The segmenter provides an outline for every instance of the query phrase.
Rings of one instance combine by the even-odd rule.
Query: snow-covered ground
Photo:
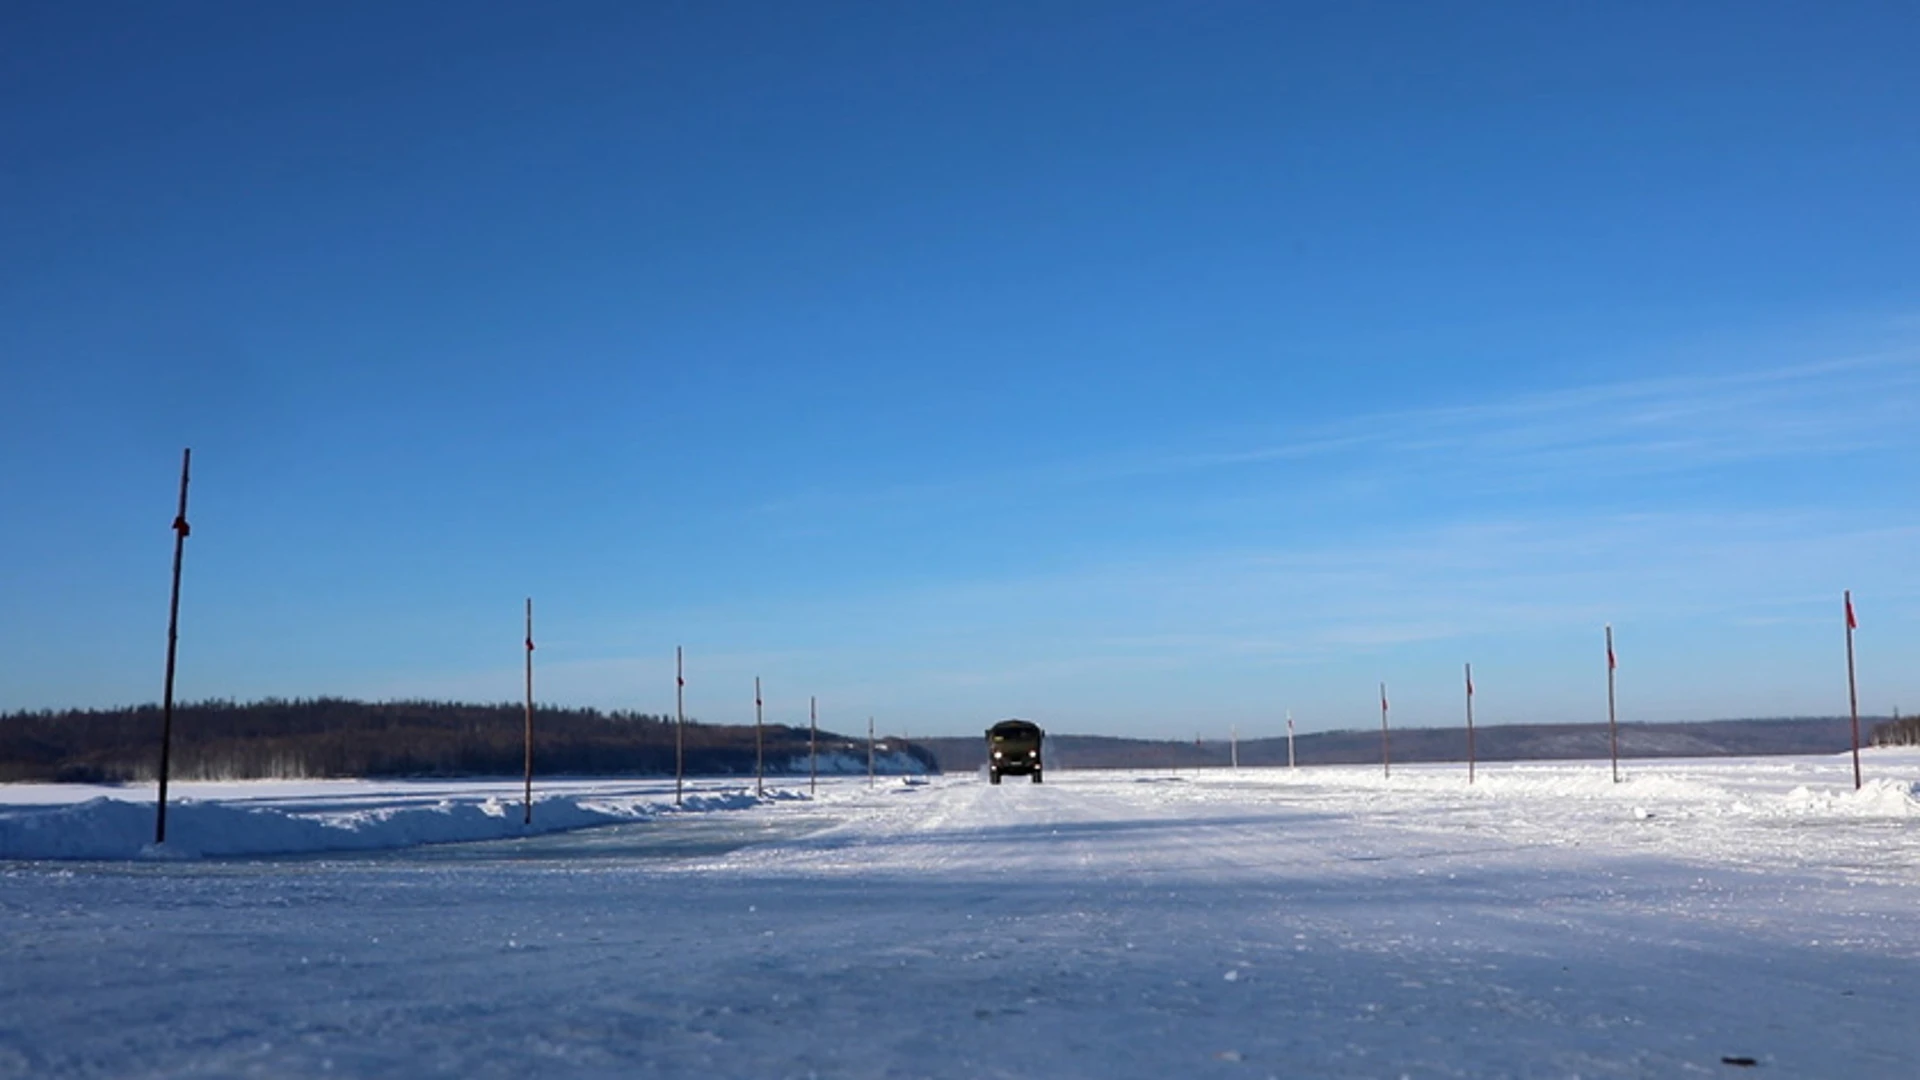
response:
[[[1051,773],[1045,785],[946,776],[925,784],[834,778],[811,801],[788,779],[765,801],[737,783],[694,785],[682,812],[659,781],[541,783],[533,835],[521,836],[517,784],[273,783],[177,786],[168,852],[150,852],[151,791],[0,786],[0,876],[0,1076],[321,1075],[860,1077],[1670,1076],[1759,1074],[1825,1077],[1912,1077],[1920,1045],[1920,753],[1870,752],[1867,789],[1854,793],[1846,758],[1630,763],[1616,786],[1603,763],[1491,765],[1469,789],[1459,767],[1341,768],[1190,773]]]

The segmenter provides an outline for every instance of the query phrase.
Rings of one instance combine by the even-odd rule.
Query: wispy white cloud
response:
[[[1520,475],[1534,477],[1699,470],[1755,460],[1844,454],[1915,443],[1911,417],[1920,399],[1920,349],[1907,349],[1800,365],[1722,375],[1655,378],[1520,395],[1484,403],[1400,411],[1351,418],[1266,445],[1214,453],[1168,456],[1159,467],[1170,470],[1208,469],[1310,459],[1360,468],[1382,465],[1421,472],[1479,473],[1491,484]]]
[[[1442,475],[1481,491],[1608,476],[1698,471],[1768,460],[1805,460],[1910,446],[1920,441],[1911,419],[1920,409],[1920,346],[1733,373],[1640,379],[1511,396],[1483,402],[1364,414],[1299,427],[1276,439],[1245,435],[1239,445],[1214,450],[1144,449],[860,491],[813,491],[762,504],[764,513],[791,516],[804,510],[809,521],[859,511],[890,513],[1032,497],[1034,492],[1272,465],[1311,464],[1331,476],[1389,474],[1401,480]]]

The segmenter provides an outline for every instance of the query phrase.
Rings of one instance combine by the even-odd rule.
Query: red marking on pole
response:
[[[1846,621],[1846,645],[1852,740],[1852,756],[1856,791],[1863,785],[1859,752],[1859,726],[1857,696],[1857,684],[1855,675],[1854,632],[1857,627],[1849,589],[1844,594]]]
[[[1382,682],[1381,690],[1382,737],[1383,755],[1383,776],[1390,778],[1390,743],[1388,731],[1388,714],[1389,706],[1386,687]]]
[[[1605,628],[1605,636],[1608,667],[1608,700],[1610,747],[1613,783],[1620,782],[1618,763],[1618,746],[1616,712],[1615,672],[1617,667],[1610,623]]]
[[[1474,687],[1471,675],[1471,663],[1466,663],[1465,668],[1466,690],[1466,714],[1469,766],[1469,784],[1473,783],[1475,778],[1476,760],[1473,708]]]

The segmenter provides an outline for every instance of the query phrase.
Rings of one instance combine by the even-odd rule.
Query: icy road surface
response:
[[[1611,784],[1604,764],[1493,766],[1471,790],[1457,768],[1268,770],[1177,775],[1058,772],[1044,786],[952,776],[916,786],[833,780],[815,801],[793,800],[516,840],[343,855],[215,860],[18,861],[0,864],[0,1076],[686,1076],[719,1077],[1915,1076],[1920,1046],[1920,755],[1882,752],[1868,757],[1871,785],[1856,795],[1844,758],[1631,764],[1627,784]]]

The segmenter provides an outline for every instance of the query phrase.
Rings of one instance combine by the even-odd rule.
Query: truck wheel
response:
[[[994,785],[999,785],[1001,782],[1001,774],[996,770],[990,770],[990,783]]]
[[[1032,774],[1032,782],[1036,784],[1042,783],[1042,772],[1039,770],[1035,770]]]

